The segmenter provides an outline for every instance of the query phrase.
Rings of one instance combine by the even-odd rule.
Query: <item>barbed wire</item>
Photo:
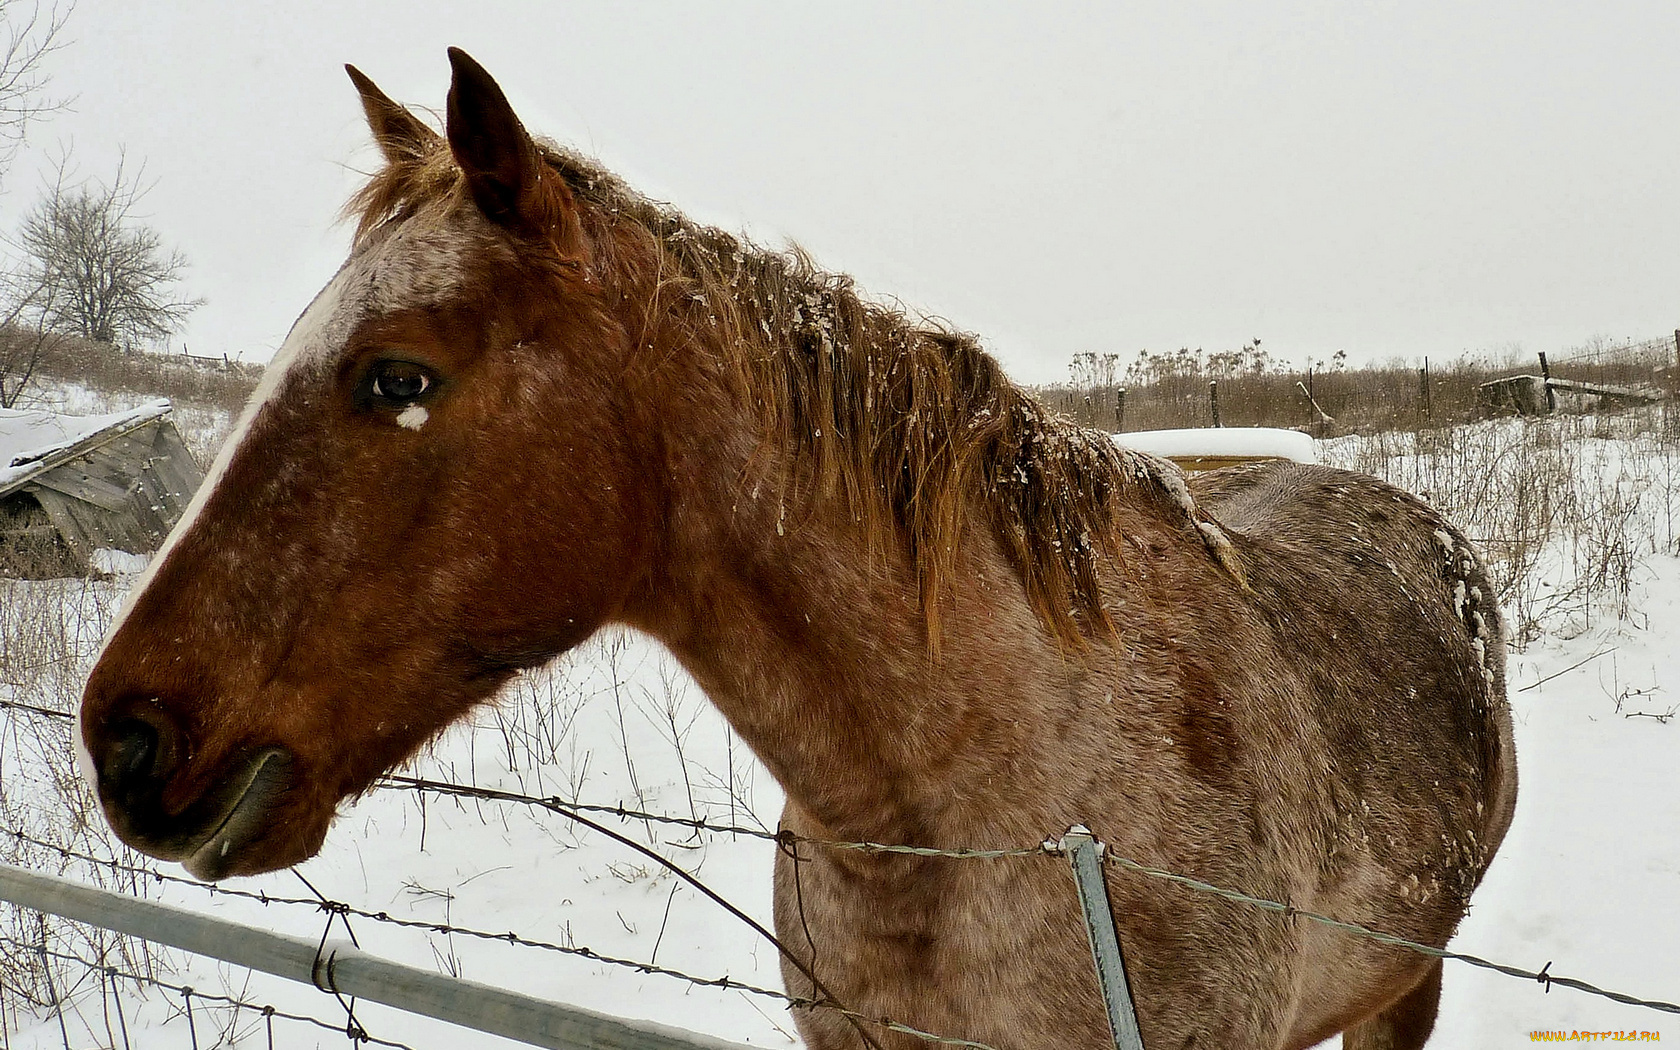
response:
[[[1654,359],[1660,359],[1665,365],[1673,359],[1677,349],[1676,341],[1671,335],[1642,340],[1630,340],[1597,347],[1586,346],[1563,349],[1550,356],[1556,358],[1555,364],[1565,364],[1575,362],[1626,364],[1647,364]]]
[[[188,1005],[193,998],[220,1003],[228,1007],[251,1010],[265,1017],[276,1017],[296,1022],[307,1023],[354,1040],[402,1050],[415,1050],[407,1044],[375,1037],[360,1028],[351,1033],[342,1027],[311,1016],[281,1010],[269,1004],[258,1003],[235,997],[199,991],[192,986],[175,984],[152,976],[130,972],[106,963],[87,959],[77,954],[51,949],[42,944],[25,942],[6,935],[0,935],[0,944],[63,961],[82,965],[90,972],[152,986],[183,996]]]
[[[1063,855],[1058,843],[1048,840],[1036,846],[998,849],[945,848],[816,839],[784,830],[774,834],[759,829],[645,812],[618,805],[592,804],[406,776],[387,775],[379,781],[383,787],[526,805],[541,808],[582,823],[642,851],[684,877],[768,938],[769,933],[669,861],[580,815],[585,812],[684,827],[695,830],[742,835],[784,843],[797,842],[828,848],[951,859],[989,859]],[[1649,1000],[1597,986],[1583,980],[1550,974],[1551,961],[1537,971],[1500,963],[1476,955],[1439,948],[1354,923],[1216,885],[1132,860],[1105,849],[1105,861],[1128,871],[1290,917],[1298,917],[1379,943],[1440,959],[1450,959],[1520,979],[1537,981],[1549,990],[1555,984],[1623,1004],[1680,1015],[1680,1004],[1659,1000]],[[633,961],[602,957],[597,960],[720,987],[737,987],[729,978],[706,979]],[[800,1001],[781,993],[757,990],[796,1004],[827,1008],[849,1015],[854,1013],[836,1002],[819,1000]],[[455,933],[518,944],[525,939],[513,934],[495,934],[451,928]],[[0,701],[0,706],[15,706],[59,717],[72,717],[66,712]],[[388,916],[378,921],[427,926],[418,920],[398,920]],[[855,1015],[862,1019],[893,1029],[894,1023]],[[946,1038],[920,1033],[931,1041],[952,1042]],[[144,869],[161,880],[174,878]],[[547,942],[535,942],[526,946],[543,948]],[[554,950],[570,951],[562,946],[549,946]],[[245,893],[219,888],[222,893]],[[960,1045],[981,1045],[955,1040]]]
[[[803,835],[784,829],[777,832],[646,812],[617,805],[583,804],[555,796],[541,797],[450,782],[402,776],[388,775],[381,778],[385,787],[492,801],[507,802],[542,808],[566,817],[572,811],[602,813],[630,821],[655,822],[720,833],[738,834],[779,843],[795,842],[867,853],[967,859],[994,859],[1043,855],[1043,847],[989,849],[960,847],[942,848],[860,841],[827,840]]]
[[[1434,947],[1358,924],[1229,889],[1132,860],[1104,848],[1105,860],[1127,871],[1167,881],[1239,903],[1290,916],[1298,916],[1347,933],[1436,958],[1451,959],[1518,978],[1534,980],[1548,987],[1558,985],[1626,1004],[1680,1015],[1680,1005],[1660,1000],[1648,1000],[1596,986],[1583,980],[1552,975],[1549,963],[1538,972],[1512,966],[1471,954]],[[815,839],[785,831],[781,834],[795,841],[824,847],[953,859],[977,859],[1036,856],[1063,856],[1059,842],[1048,840],[1036,846],[1007,849],[949,849]],[[551,809],[564,815],[567,805],[561,800],[540,799],[513,793],[404,777],[408,786],[490,800],[511,801]],[[657,815],[614,809],[627,819],[657,819]]]
[[[511,802],[546,809],[566,816],[573,812],[602,814],[630,820],[658,823],[698,830],[747,836],[774,842],[778,840],[778,834],[761,829],[717,823],[700,819],[650,813],[628,808],[620,804],[613,805],[577,802],[556,796],[539,797],[494,789],[387,773],[378,779],[375,786],[389,790],[404,790],[478,799],[488,801]]]
[[[1451,959],[1514,977],[1537,981],[1549,990],[1552,985],[1559,985],[1626,1004],[1680,1015],[1680,1004],[1657,1000],[1647,1000],[1605,989],[1581,980],[1550,974],[1551,961],[1538,972],[1492,961],[1476,955],[1439,948],[1272,900],[1253,896],[1165,870],[1148,866],[1106,850],[1104,860],[1128,871],[1175,883],[1194,890],[1290,917],[1298,917],[1387,945],[1409,950],[1440,959]]]
[[[225,896],[254,901],[263,905],[301,906],[329,913],[329,925],[333,917],[353,916],[378,923],[447,935],[457,934],[482,940],[555,952],[644,973],[678,979],[694,985],[749,993],[777,1000],[790,1007],[824,1009],[864,1022],[932,1042],[981,1050],[996,1050],[988,1044],[926,1032],[890,1018],[873,1017],[843,1006],[835,1001],[796,996],[729,977],[701,977],[655,963],[610,956],[584,946],[564,945],[523,936],[512,931],[498,933],[432,921],[402,918],[383,911],[371,911],[320,895],[308,898],[273,895],[262,891],[248,891],[168,874],[144,865],[127,864],[115,858],[103,858],[31,836],[19,828],[5,832],[9,837],[96,867],[148,878],[156,882],[188,886],[212,897]]]
[[[0,708],[13,709],[64,720],[73,720],[75,717],[74,713],[57,709],[44,707],[13,700],[0,699]]]
[[[498,933],[432,921],[402,918],[383,911],[369,911],[347,903],[321,897],[287,897],[260,891],[250,891],[173,875],[143,865],[127,864],[115,858],[104,858],[35,838],[16,828],[6,833],[14,839],[56,852],[63,857],[118,872],[142,876],[157,883],[186,886],[214,897],[223,896],[249,900],[263,905],[300,906],[367,919],[374,922],[447,935],[457,934],[478,939],[572,955],[589,961],[680,979],[693,984],[757,994],[798,1006],[818,1006],[818,1001],[742,982],[728,976],[711,978],[697,976],[649,962],[609,956],[584,946],[567,945],[530,938],[511,931]]]

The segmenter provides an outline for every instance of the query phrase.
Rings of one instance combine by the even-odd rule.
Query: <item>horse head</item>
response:
[[[364,217],[348,260],[295,323],[202,488],[122,611],[85,688],[78,743],[106,814],[125,842],[209,879],[288,866],[317,852],[339,801],[360,791],[513,675],[572,646],[616,614],[647,571],[652,518],[645,441],[628,388],[631,343],[617,291],[607,293],[576,196],[523,127],[493,79],[463,51],[450,50],[453,73],[443,137],[349,68],[387,167],[359,197]]]

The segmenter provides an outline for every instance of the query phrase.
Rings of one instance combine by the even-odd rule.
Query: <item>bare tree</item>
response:
[[[60,164],[58,177],[24,219],[16,243],[24,258],[22,284],[33,290],[32,311],[37,329],[130,347],[160,341],[183,325],[187,316],[205,300],[182,298],[177,290],[188,264],[180,250],[165,250],[160,233],[137,218],[134,211],[147,190],[138,180],[129,178],[121,162],[112,181],[69,184],[64,162]]]
[[[40,3],[21,3],[16,0],[0,0],[0,169],[7,167],[21,145],[29,123],[38,117],[63,107],[65,100],[52,98],[45,92],[49,78],[46,67],[48,57],[67,42],[63,32],[73,6],[70,2],[43,8]]]
[[[8,168],[23,140],[30,122],[63,106],[65,101],[47,95],[47,59],[66,42],[63,31],[74,4],[68,2],[44,7],[39,3],[21,3],[16,0],[0,0],[0,174]],[[0,408],[14,407],[35,375],[49,336],[39,325],[30,325],[57,294],[34,275],[8,269],[0,277]]]
[[[15,408],[36,375],[52,334],[39,324],[39,317],[49,309],[56,290],[25,275],[10,274],[0,277],[0,284],[8,285],[0,301],[0,408]]]

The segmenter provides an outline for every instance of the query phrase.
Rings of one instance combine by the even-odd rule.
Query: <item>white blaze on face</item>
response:
[[[424,426],[430,415],[424,406],[413,403],[396,416],[396,421],[398,425],[409,430],[418,431]]]
[[[133,607],[221,483],[229,465],[256,420],[292,379],[328,369],[342,352],[351,333],[364,319],[406,309],[435,305],[449,298],[459,287],[463,263],[482,242],[459,218],[427,224],[417,219],[372,238],[346,262],[299,317],[267,367],[263,377],[185,511],[128,594],[105,635],[106,646],[125,621]],[[78,704],[73,734],[77,765],[89,784],[98,789],[94,764],[84,742],[81,710]],[[400,425],[417,431],[426,419],[425,409],[414,405],[396,419]],[[474,212],[467,221],[480,221]]]

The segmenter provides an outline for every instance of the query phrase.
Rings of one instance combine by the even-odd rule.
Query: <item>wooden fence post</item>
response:
[[[1123,387],[1118,387],[1115,392],[1115,406],[1116,432],[1123,432],[1125,428],[1125,411],[1127,388]],[[1680,332],[1677,332],[1677,337],[1680,337]]]
[[[1209,381],[1209,395],[1213,427],[1222,427],[1221,421],[1217,385],[1217,381]]]
[[[1547,358],[1545,352],[1539,352],[1539,360],[1545,392],[1547,409],[1548,413],[1555,411],[1556,405],[1555,393],[1552,387],[1552,379]]]

